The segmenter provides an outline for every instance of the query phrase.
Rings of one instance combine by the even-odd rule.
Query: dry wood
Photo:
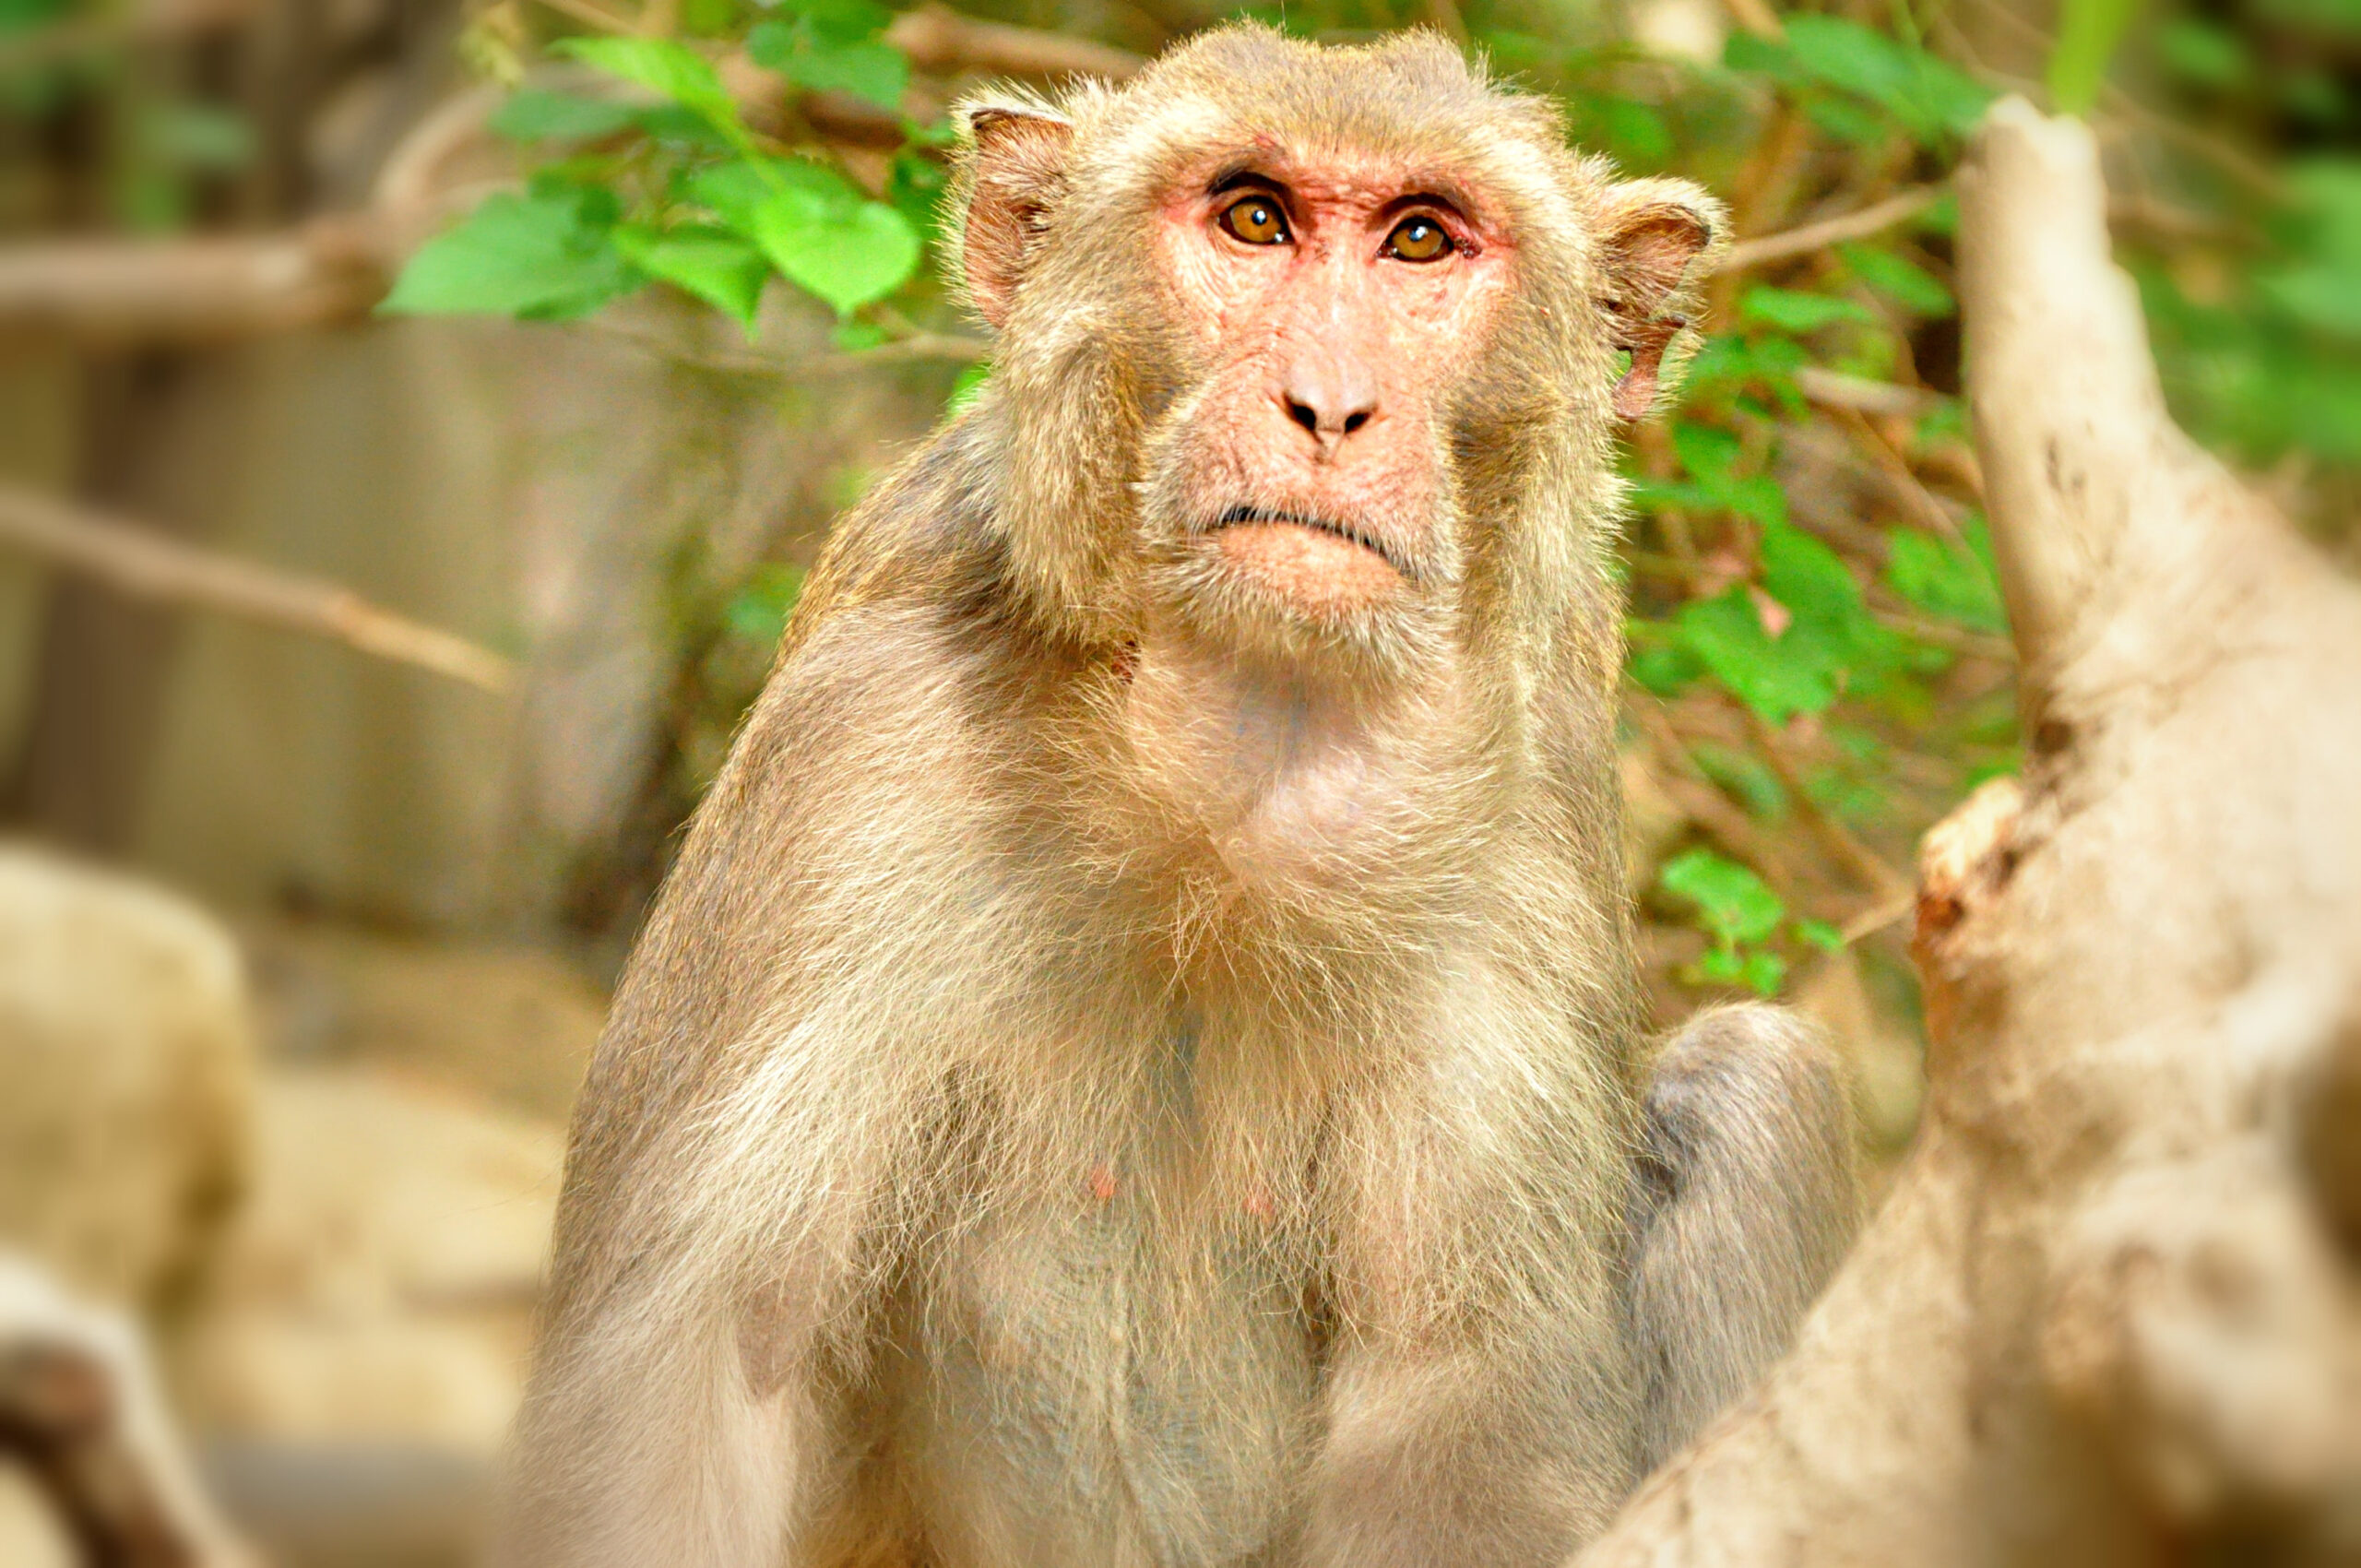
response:
[[[1578,1558],[1581,1565],[2350,1562],[2361,1551],[2361,1287],[2352,1230],[2361,1009],[2361,595],[2166,418],[2131,284],[2109,266],[2098,155],[2088,131],[2010,101],[1992,111],[1962,173],[1961,279],[1975,424],[2033,746],[2024,779],[1989,785],[1930,836],[1921,853],[1917,941],[1932,1045],[1923,1127],[1888,1199],[1793,1350],[1758,1391],[1646,1484],[1608,1533]]]
[[[508,660],[471,641],[375,606],[342,586],[232,559],[29,492],[0,488],[0,546],[15,547],[98,579],[124,594],[163,602],[196,606],[333,640],[384,659],[421,668],[497,693],[511,687],[514,671]]]

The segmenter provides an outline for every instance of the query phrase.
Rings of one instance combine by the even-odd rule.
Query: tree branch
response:
[[[2345,1561],[2361,1483],[2361,1282],[2331,1226],[2353,1211],[2354,1165],[2321,1157],[2361,1140],[2354,1065],[2361,1001],[2361,594],[2165,418],[2130,288],[2109,265],[2095,144],[2078,124],[2043,120],[2020,101],[1989,113],[1962,172],[1961,286],[1976,435],[1990,485],[1991,529],[2036,725],[2026,778],[1988,784],[1928,837],[1921,850],[1916,944],[1930,1038],[1927,1105],[1916,1145],[1852,1256],[1767,1382],[1642,1488],[1580,1568],[1918,1562],[1946,1568],[2045,1562]]]
[[[495,693],[509,690],[515,676],[510,661],[471,641],[377,607],[340,585],[232,559],[29,492],[0,488],[0,542],[95,578],[131,597],[203,608],[339,642],[376,657],[421,668]]]
[[[1717,270],[1733,273],[1812,253],[1838,244],[1867,238],[1900,225],[1930,208],[1942,194],[1939,187],[1924,186],[1905,191],[1858,210],[1768,235],[1737,241],[1725,255]]]
[[[1121,81],[1137,73],[1146,62],[1130,52],[1059,32],[989,22],[961,16],[940,6],[925,6],[899,16],[884,34],[887,42],[904,53],[917,69],[937,76],[953,76],[967,72],[1033,77],[1084,76]]]

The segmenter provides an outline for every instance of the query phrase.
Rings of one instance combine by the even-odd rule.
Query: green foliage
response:
[[[1655,909],[1695,925],[1706,946],[1686,981],[1774,993],[1795,967],[1874,926],[1861,853],[1904,864],[1914,835],[1971,784],[2015,766],[2019,751],[2005,613],[1972,481],[1958,380],[1950,168],[1995,89],[1926,46],[1912,7],[1786,12],[1777,41],[1733,30],[1716,65],[1643,59],[1593,11],[1523,0],[1464,0],[1453,12],[1501,69],[1562,105],[1572,138],[1636,172],[1695,177],[1730,195],[1750,234],[1795,226],[1917,185],[1942,193],[1911,222],[1722,280],[1677,414],[1633,443],[1629,670],[1634,704],[1659,705],[1654,758],[1725,798],[1737,819],[1699,817],[1660,873]],[[957,325],[931,269],[950,127],[903,121],[902,145],[848,159],[806,134],[796,115],[750,127],[715,63],[735,52],[801,91],[848,95],[885,113],[946,98],[953,83],[919,83],[886,38],[894,14],[875,0],[682,0],[676,37],[566,37],[548,46],[605,79],[561,92],[529,75],[493,119],[532,173],[526,194],[496,197],[417,256],[386,308],[571,317],[650,282],[679,290],[753,330],[763,300],[794,292],[834,313],[834,348],[856,351]],[[2361,160],[2318,151],[2271,191],[2189,152],[2187,139],[2142,156],[2221,238],[2124,252],[2141,285],[2176,414],[2239,461],[2361,465]],[[2354,36],[2353,0],[2238,0],[2177,14],[2123,42],[2136,0],[2066,0],[2047,73],[2056,103],[2089,111],[2118,53],[2150,49],[2138,79],[2160,81],[2230,125],[2292,125],[2322,149],[2353,126],[2354,106],[2315,63],[2259,47],[2232,16]],[[707,778],[801,588],[801,575],[773,563],[698,592],[682,775]],[[1354,36],[1433,18],[1420,0],[1275,0],[1246,11],[1303,36]],[[1875,383],[1859,415],[1816,403],[1822,371]],[[959,374],[946,413],[964,411],[990,376],[980,362]],[[1839,865],[1821,850],[1848,833],[1862,846]],[[997,12],[1037,26],[1066,12]],[[846,471],[839,486],[848,504],[868,475]]]
[[[2086,114],[2095,105],[2107,65],[2138,7],[2139,0],[2061,0],[2058,35],[2047,67],[2047,81],[2055,109],[2067,113]]]
[[[909,80],[907,61],[880,37],[891,19],[891,12],[870,0],[790,0],[784,15],[756,24],[745,37],[750,58],[811,90],[843,90],[890,110],[897,107]]]
[[[681,290],[754,330],[764,290],[777,277],[821,302],[848,322],[918,280],[943,180],[938,131],[916,126],[879,199],[863,191],[821,147],[785,148],[749,128],[703,44],[641,35],[561,38],[548,52],[579,62],[646,98],[635,102],[527,87],[511,95],[492,119],[497,133],[533,148],[580,148],[542,167],[528,197],[497,197],[416,255],[384,308],[391,311],[507,314],[538,320],[579,316],[653,279]],[[881,38],[892,13],[868,0],[797,0],[758,18],[735,2],[704,6],[694,32],[743,44],[750,57],[810,90],[844,90],[891,108],[908,82],[907,62]]]
[[[1841,944],[1841,936],[1823,921],[1790,921],[1788,905],[1751,869],[1708,850],[1695,848],[1667,861],[1659,874],[1659,887],[1691,908],[1713,945],[1695,964],[1692,979],[1699,983],[1744,986],[1765,997],[1778,993],[1791,965],[1775,944],[1784,932],[1790,941],[1823,950]]]
[[[1833,109],[1820,121],[1833,135],[1845,141],[1873,141],[1896,126],[1922,144],[1944,147],[1965,136],[1995,94],[1955,67],[1926,51],[1853,21],[1820,14],[1788,18],[1785,42],[1773,43],[1743,31],[1731,34],[1725,61],[1732,71],[1761,76],[1797,89],[1826,89],[1839,96],[1813,101]]]
[[[499,195],[487,199],[461,225],[432,241],[414,256],[379,310],[390,314],[464,313],[510,315],[528,319],[563,320],[586,315],[634,286],[636,276],[612,242],[616,204],[602,192],[559,186],[523,196]]]

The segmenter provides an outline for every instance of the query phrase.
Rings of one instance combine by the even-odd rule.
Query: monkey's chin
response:
[[[1407,587],[1403,573],[1379,551],[1332,529],[1289,520],[1260,517],[1224,524],[1212,538],[1228,565],[1302,612],[1321,620],[1339,620],[1399,600]]]

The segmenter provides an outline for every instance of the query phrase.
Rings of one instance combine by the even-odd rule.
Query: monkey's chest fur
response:
[[[1079,1208],[1017,1218],[963,1238],[941,1257],[925,1308],[905,1329],[904,1477],[930,1556],[947,1562],[1100,1565],[1252,1563],[1285,1558],[1317,1390],[1317,1345],[1301,1280],[1254,1241],[1255,1217],[1241,1213],[1237,1236],[1213,1269],[1175,1269],[1139,1198],[1102,1170]]]

